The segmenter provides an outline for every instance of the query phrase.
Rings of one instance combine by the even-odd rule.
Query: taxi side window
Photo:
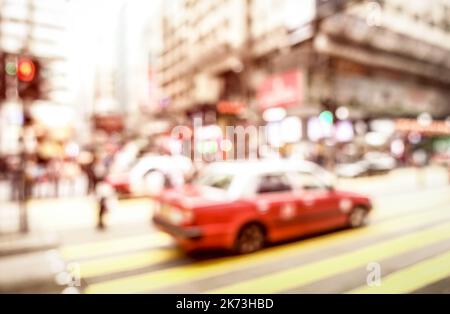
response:
[[[296,172],[290,174],[290,177],[296,189],[307,190],[319,190],[326,189],[326,187],[317,177],[310,173],[306,172]]]
[[[292,189],[287,177],[283,174],[276,174],[274,175],[266,175],[261,177],[260,180],[258,188],[257,193],[261,194],[265,193],[278,192],[291,191]]]

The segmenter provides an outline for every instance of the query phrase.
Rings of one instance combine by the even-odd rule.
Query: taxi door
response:
[[[290,238],[298,234],[299,215],[298,204],[298,196],[293,193],[293,188],[287,175],[283,173],[276,174],[264,175],[257,180],[255,198],[255,202],[260,215],[268,228],[268,236],[270,241],[278,241]]]
[[[314,174],[306,172],[298,172],[289,174],[297,200],[298,222],[299,233],[303,234],[323,231],[341,226],[346,223],[346,217],[340,207],[339,197],[332,188],[328,187],[317,177]]]

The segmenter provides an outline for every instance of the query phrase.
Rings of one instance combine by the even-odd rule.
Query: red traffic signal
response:
[[[31,59],[25,58],[21,57],[23,58],[19,58],[18,62],[17,71],[17,76],[20,81],[25,82],[31,82],[35,78],[36,72],[36,67],[34,63]]]
[[[37,100],[44,98],[41,91],[43,81],[41,75],[41,65],[40,60],[34,57],[28,56],[18,56],[16,72],[18,84],[18,95],[20,99]]]

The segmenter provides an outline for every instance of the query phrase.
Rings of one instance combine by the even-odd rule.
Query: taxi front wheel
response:
[[[237,237],[234,249],[235,253],[240,254],[248,254],[259,250],[263,248],[265,243],[265,234],[263,229],[260,225],[256,224],[250,224],[243,227],[240,231]]]
[[[351,228],[357,228],[362,227],[367,224],[368,215],[368,210],[362,207],[357,207],[352,210],[352,211],[349,216],[349,224]]]

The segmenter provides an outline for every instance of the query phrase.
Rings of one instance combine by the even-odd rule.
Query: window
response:
[[[294,185],[297,189],[308,190],[315,190],[326,189],[326,187],[324,183],[311,173],[305,172],[296,172],[289,175],[292,177],[292,181]]]
[[[233,175],[224,174],[210,173],[199,177],[197,181],[198,184],[203,186],[207,186],[219,189],[228,190],[229,186],[230,186],[233,179]]]
[[[257,192],[260,194],[264,193],[279,192],[290,191],[291,187],[287,178],[284,174],[279,174],[275,175],[267,175],[262,177],[259,184]]]

